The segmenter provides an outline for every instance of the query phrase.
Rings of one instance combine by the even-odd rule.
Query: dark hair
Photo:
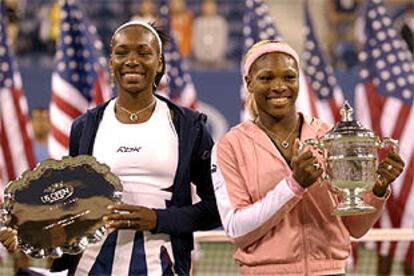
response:
[[[159,25],[155,22],[149,22],[148,24],[152,26],[158,35],[161,40],[162,44],[163,49],[164,48],[166,43],[168,43],[169,38],[167,32],[163,26]],[[154,88],[155,90],[158,86],[165,72],[165,61],[164,50],[160,49],[161,58],[162,62],[162,68],[161,72],[156,74],[154,81],[155,86]],[[111,36],[110,47],[112,49],[113,40],[115,35],[117,31]],[[143,25],[139,25],[137,26],[141,26]],[[118,31],[120,31],[119,28]]]
[[[157,25],[156,22],[151,22],[150,25],[155,29],[161,40],[163,47],[164,48],[166,44],[169,40],[168,34],[164,27],[160,25]],[[162,49],[160,49],[161,53],[162,64],[162,68],[161,72],[156,74],[154,82],[156,87],[158,87],[163,75],[165,74],[166,64],[165,66],[165,61],[164,50]]]

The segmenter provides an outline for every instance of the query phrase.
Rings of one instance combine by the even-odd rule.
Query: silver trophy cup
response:
[[[364,128],[360,122],[354,120],[352,107],[346,101],[341,108],[341,120],[337,122],[334,128],[318,139],[309,139],[305,141],[303,146],[310,145],[322,151],[327,166],[324,178],[331,186],[334,190],[339,192],[343,197],[341,203],[333,210],[333,214],[339,216],[345,216],[358,215],[370,213],[375,211],[374,207],[364,202],[363,196],[367,191],[371,191],[375,182],[379,177],[376,172],[378,164],[378,149],[391,146],[398,152],[398,141],[390,138],[380,138],[374,134],[371,130]]]

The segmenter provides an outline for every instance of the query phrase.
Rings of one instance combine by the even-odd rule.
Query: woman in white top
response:
[[[131,21],[120,26],[114,33],[112,39],[111,65],[112,73],[118,87],[119,96],[91,110],[76,119],[72,126],[70,138],[70,155],[90,154],[110,166],[112,171],[120,178],[123,185],[123,203],[109,208],[108,213],[103,219],[107,228],[112,230],[101,242],[89,246],[82,255],[76,256],[65,255],[55,261],[52,267],[53,272],[69,269],[69,274],[84,275],[169,275],[174,274],[189,275],[191,260],[190,255],[193,248],[192,231],[212,229],[219,226],[220,222],[211,182],[210,169],[210,153],[213,143],[204,123],[206,119],[205,115],[176,105],[164,98],[155,95],[156,88],[164,72],[163,45],[165,41],[163,32],[154,26],[140,21]],[[0,241],[10,249],[15,249],[17,244],[15,240],[16,233],[11,230],[0,231]],[[192,205],[190,183],[195,183],[201,201]]]

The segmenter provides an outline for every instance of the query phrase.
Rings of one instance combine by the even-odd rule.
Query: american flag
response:
[[[339,107],[344,101],[343,93],[341,89],[338,85],[332,68],[326,61],[324,57],[318,40],[314,30],[309,10],[308,1],[305,1],[304,7],[305,21],[305,36],[304,51],[302,56],[304,61],[303,68],[306,77],[305,80],[307,89],[307,93],[300,93],[302,94],[298,100],[300,102],[299,106],[303,108],[306,107],[311,108],[306,113],[322,119],[326,122],[334,123],[336,121],[340,119]]]
[[[197,93],[188,70],[187,63],[182,58],[179,52],[169,24],[169,15],[167,2],[163,1],[160,9],[164,25],[166,26],[168,32],[169,40],[164,48],[164,52],[166,68],[166,73],[160,85],[161,92],[169,97],[173,101],[179,105],[192,108],[196,108],[197,102]]]
[[[338,103],[344,102],[342,92],[336,84],[336,80],[331,67],[327,65],[322,55],[312,27],[312,23],[306,6],[306,37],[304,57],[305,62],[304,71],[300,68],[300,90],[296,105],[297,110],[305,114],[322,118],[324,121],[333,123],[336,118]],[[244,53],[255,43],[261,40],[284,40],[277,30],[269,13],[268,7],[264,0],[246,0],[246,11],[243,20],[244,48]],[[242,101],[241,116],[241,122],[250,118],[245,103],[247,92],[242,84],[240,91]]]
[[[413,183],[414,165],[414,141],[412,137],[414,130],[414,110],[413,106],[414,78],[414,60],[406,44],[392,26],[392,21],[386,10],[382,0],[370,0],[367,4],[363,17],[364,21],[363,49],[359,55],[361,83],[356,87],[356,114],[358,119],[367,127],[371,128],[379,137],[387,136],[399,140],[400,146],[400,153],[406,164],[406,168],[396,181],[391,184],[392,192],[387,204],[386,209],[379,221],[379,227],[386,228],[414,228],[414,187]],[[414,242],[383,242],[378,245],[378,250],[383,255],[390,256],[413,263],[414,259]]]
[[[49,154],[51,158],[59,159],[63,156],[68,154],[69,134],[72,121],[78,116],[83,113],[89,108],[109,99],[112,93],[110,86],[107,80],[106,61],[102,53],[102,44],[97,37],[96,28],[87,21],[75,0],[60,0],[60,35],[55,56],[56,64],[56,68],[52,75],[52,94],[50,108],[51,126],[51,133],[49,139]]]
[[[33,134],[28,116],[28,108],[27,101],[22,88],[22,82],[7,36],[7,20],[3,0],[0,3],[0,171],[1,181],[3,185],[19,176],[24,170],[35,167],[35,161],[32,143]],[[0,185],[0,192],[2,196],[3,190]]]
[[[245,5],[246,10],[245,11],[243,19],[243,31],[244,41],[243,54],[246,54],[247,50],[255,43],[261,40],[272,40],[277,39],[282,40],[273,22],[272,18],[269,13],[267,4],[262,0],[246,0]],[[241,106],[241,110],[240,117],[241,121],[247,121],[250,117],[247,108],[246,102],[247,92],[243,84],[242,84],[240,88]],[[243,77],[243,62],[242,60],[241,69],[241,74]]]

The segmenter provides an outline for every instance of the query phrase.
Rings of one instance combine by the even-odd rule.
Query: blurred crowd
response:
[[[244,1],[240,0],[227,1],[223,0],[167,0],[170,16],[170,26],[182,57],[190,60],[192,65],[198,67],[218,68],[232,65],[237,67],[242,53]],[[59,35],[59,6],[55,0],[38,0],[34,1],[20,0],[5,0],[9,22],[9,34],[18,56],[36,52],[48,53],[53,57],[55,44]],[[333,0],[327,1],[326,22],[335,31],[329,32],[326,43],[329,55],[332,59],[334,67],[351,68],[357,64],[358,34],[357,26],[359,11],[365,0]],[[98,27],[98,32],[108,50],[109,44],[109,35],[115,26],[130,19],[141,19],[151,22],[163,22],[159,11],[162,0],[128,0],[118,1],[96,0],[87,3],[88,7],[85,11],[92,22]],[[413,51],[414,14],[413,1],[396,0],[386,2],[390,7],[393,13],[394,23]]]
[[[222,66],[226,64],[227,56],[229,31],[228,22],[223,15],[219,14],[219,4],[214,0],[203,0],[198,6],[199,12],[195,12],[187,4],[187,0],[168,1],[171,29],[182,57],[186,59],[190,58],[203,65],[212,66]],[[5,0],[9,22],[9,35],[17,56],[35,52],[54,53],[55,44],[59,36],[59,6],[57,1],[39,1]],[[104,42],[109,41],[108,35],[115,26],[122,22],[132,19],[144,20],[148,22],[156,22],[162,25],[163,23],[159,13],[159,2],[152,0],[144,0],[140,1],[120,1],[114,4],[109,1],[95,1],[94,5],[100,3],[99,13],[91,12],[89,18],[98,26],[98,31]]]

